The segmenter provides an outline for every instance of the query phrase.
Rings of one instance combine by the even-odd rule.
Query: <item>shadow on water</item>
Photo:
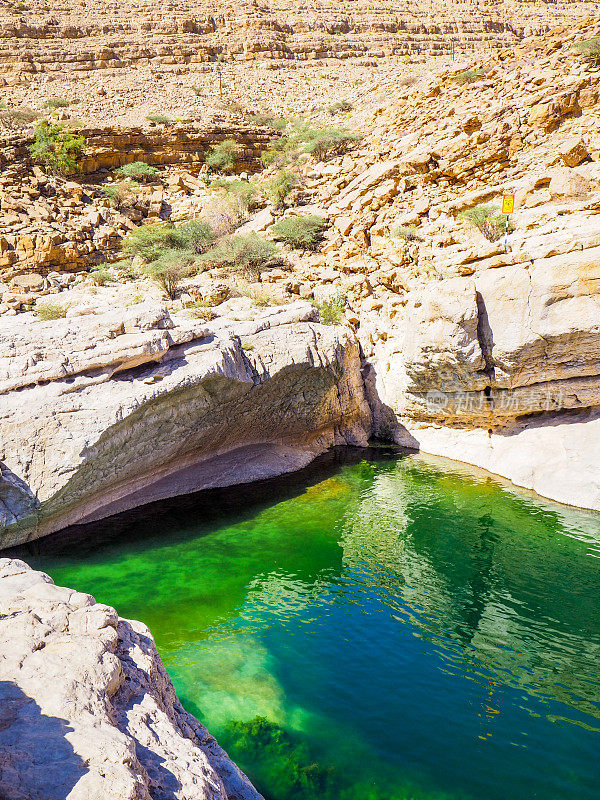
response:
[[[276,500],[280,502],[291,499],[305,492],[307,488],[334,475],[344,466],[357,464],[364,460],[377,461],[394,461],[412,451],[397,446],[383,445],[364,448],[352,447],[335,447],[318,457],[304,469],[276,477],[244,484],[205,490],[158,501],[93,522],[72,526],[45,537],[4,551],[6,556],[26,559],[41,556],[62,557],[80,557],[116,543],[120,544],[142,542],[149,548],[184,540],[191,535],[198,536],[198,523],[202,523],[204,535],[208,533],[225,519],[232,525],[252,517]]]
[[[64,719],[43,714],[37,703],[12,682],[0,680],[0,797],[15,800],[66,800],[77,783],[87,771],[84,761],[77,755],[65,735],[73,730]]]

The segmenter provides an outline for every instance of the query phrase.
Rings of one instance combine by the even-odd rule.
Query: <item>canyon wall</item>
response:
[[[1,545],[5,547],[33,539],[74,523],[90,521],[155,500],[202,489],[252,481],[298,469],[334,444],[367,444],[372,417],[364,394],[358,344],[347,330],[315,324],[316,310],[308,302],[259,312],[245,321],[220,318],[211,323],[170,313],[161,305],[139,304],[115,312],[84,314],[46,323],[20,314],[17,330],[9,317],[0,322],[0,439],[2,443],[0,493]]]

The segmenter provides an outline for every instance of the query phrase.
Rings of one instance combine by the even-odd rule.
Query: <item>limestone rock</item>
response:
[[[119,618],[115,610],[97,602],[89,595],[56,586],[46,574],[34,571],[21,560],[2,558],[0,562],[0,785],[5,800],[40,800],[105,798],[109,800],[145,800],[167,796],[176,800],[262,800],[260,795],[206,729],[183,709],[159,657],[151,633],[143,624]]]
[[[141,304],[121,311],[75,317],[45,323],[21,315],[19,325],[0,319],[0,398],[3,477],[0,483],[0,497],[6,497],[6,525],[0,540],[3,546],[35,538],[73,523],[99,518],[149,501],[208,487],[229,485],[297,469],[334,444],[365,444],[370,430],[370,412],[364,395],[358,345],[348,330],[313,323],[317,309],[301,302],[266,310],[252,319],[237,322],[222,316],[210,323],[179,315],[175,321],[163,307]],[[15,478],[4,480],[4,469]]]

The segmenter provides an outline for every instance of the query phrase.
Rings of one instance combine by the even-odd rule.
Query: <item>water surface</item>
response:
[[[269,800],[403,800],[410,798],[465,800],[599,800],[600,789],[600,518],[512,491],[493,480],[433,459],[399,457],[384,451],[365,451],[350,463],[321,465],[294,478],[180,499],[108,521],[73,540],[40,542],[32,562],[59,582],[86,592],[149,625],[184,705],[216,734]]]

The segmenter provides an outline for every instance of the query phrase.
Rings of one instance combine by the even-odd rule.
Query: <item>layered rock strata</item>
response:
[[[33,318],[16,333],[8,317],[0,329],[0,437],[2,444],[0,494],[3,547],[21,543],[78,522],[89,521],[158,499],[201,489],[251,481],[300,468],[333,444],[366,444],[372,418],[365,397],[357,342],[348,330],[315,324],[316,310],[307,302],[265,311],[253,319],[236,322],[223,317],[211,324],[180,315],[171,317],[164,307],[141,304],[113,313],[80,316],[45,323]]]
[[[54,585],[48,575],[33,570],[21,560],[2,558],[0,562],[0,793],[5,800],[54,800],[67,797],[71,800],[160,800],[261,800],[261,796],[203,726],[183,709],[159,657],[150,631],[141,623],[120,618],[114,609],[96,602],[92,596]]]

